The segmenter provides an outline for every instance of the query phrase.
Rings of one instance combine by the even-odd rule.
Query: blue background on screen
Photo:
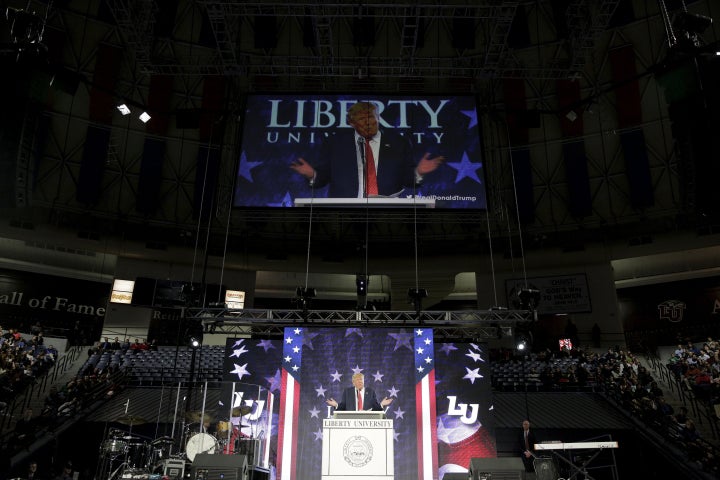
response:
[[[417,190],[418,196],[436,198],[436,208],[463,208],[486,209],[485,182],[480,134],[475,98],[471,96],[398,96],[376,95],[371,96],[343,95],[250,95],[247,100],[234,200],[234,205],[240,207],[293,207],[295,198],[323,198],[327,196],[327,186],[313,191],[306,180],[288,167],[299,156],[310,162],[317,157],[322,140],[337,131],[351,128],[346,124],[345,114],[349,106],[357,101],[369,101],[378,105],[381,112],[381,129],[391,129],[411,140],[416,163],[426,153],[445,156],[445,162],[437,170],[426,176]]]

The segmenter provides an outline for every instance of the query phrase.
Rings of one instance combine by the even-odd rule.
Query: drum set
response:
[[[138,480],[159,478],[159,475],[174,478],[168,471],[168,464],[174,465],[192,463],[198,454],[232,454],[245,453],[247,443],[242,441],[251,437],[242,433],[242,429],[248,427],[237,420],[251,413],[251,407],[244,406],[233,409],[231,419],[215,420],[212,415],[206,412],[188,412],[179,431],[180,435],[150,438],[133,432],[133,427],[147,423],[144,418],[128,415],[118,418],[115,422],[129,426],[128,430],[114,428],[109,430],[100,445],[99,478],[109,480],[132,479]],[[182,476],[183,467],[178,476]]]

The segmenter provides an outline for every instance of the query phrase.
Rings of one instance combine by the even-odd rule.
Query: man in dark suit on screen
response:
[[[348,109],[347,120],[355,131],[343,130],[330,137],[323,142],[318,160],[311,164],[301,157],[291,163],[290,168],[307,179],[312,187],[321,187],[328,185],[328,198],[363,198],[377,196],[397,196],[406,188],[420,183],[424,176],[434,171],[444,160],[443,156],[432,157],[427,153],[415,164],[410,143],[407,139],[390,131],[379,130],[380,121],[376,106],[368,102],[357,102]]]
[[[346,388],[343,392],[340,403],[331,397],[325,402],[332,406],[337,410],[345,411],[346,410],[368,410],[383,411],[386,407],[392,403],[393,399],[386,397],[379,403],[373,389],[364,387],[364,375],[361,373],[357,373],[352,376],[353,386]]]

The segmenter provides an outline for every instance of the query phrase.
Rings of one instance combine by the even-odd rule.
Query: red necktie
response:
[[[357,410],[363,410],[363,404],[361,392],[359,389],[357,392]]]
[[[378,190],[377,179],[374,155],[370,143],[370,138],[366,138],[365,144],[366,172],[366,196],[374,195],[378,195]]]

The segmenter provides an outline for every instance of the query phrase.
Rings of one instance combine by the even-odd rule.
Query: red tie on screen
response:
[[[360,390],[357,390],[357,410],[361,411],[362,409],[363,411],[363,404],[361,392]]]
[[[370,144],[370,138],[367,138],[365,142],[365,155],[367,167],[366,168],[366,195],[369,196],[378,194],[378,190],[377,179],[374,156]]]

